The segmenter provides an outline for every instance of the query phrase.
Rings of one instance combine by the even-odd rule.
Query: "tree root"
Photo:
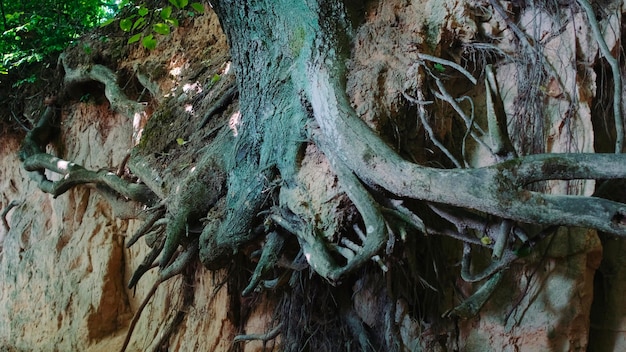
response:
[[[72,162],[61,159],[46,153],[44,149],[58,131],[58,124],[57,107],[49,104],[34,129],[28,132],[22,144],[19,154],[25,169],[30,172],[29,176],[36,182],[41,190],[56,197],[64,193],[76,185],[90,183],[110,189],[128,199],[147,204],[154,202],[156,198],[155,194],[145,185],[132,183],[123,179],[114,173],[105,170],[91,171]],[[96,81],[105,84],[105,94],[113,108],[128,117],[137,118],[137,114],[145,114],[145,107],[141,104],[128,99],[116,82],[116,75],[112,70],[100,65],[94,65],[78,68],[70,68],[66,61],[66,54],[61,54],[58,61],[62,63],[65,72],[64,81],[66,85],[64,92],[65,94],[72,85],[85,82]],[[65,176],[59,181],[49,181],[44,174],[46,169]]]
[[[176,252],[183,238],[188,237],[189,236],[188,229],[188,223],[190,212],[190,210],[186,204],[181,204],[182,208],[177,209],[175,213],[169,218],[165,233],[165,240],[161,256],[159,260],[159,266],[162,270],[167,266],[175,252]]]
[[[371,344],[368,335],[367,331],[362,320],[356,313],[352,307],[350,302],[345,302],[342,306],[343,308],[341,311],[341,319],[345,322],[349,329],[351,334],[355,337],[358,342],[358,351],[373,351],[375,350]],[[346,307],[344,306],[349,305]]]
[[[405,92],[403,92],[403,96],[410,102],[418,106],[418,115],[422,124],[428,135],[432,143],[442,151],[453,163],[456,167],[461,168],[462,166],[461,164],[453,155],[437,138],[434,131],[428,122],[426,118],[426,112],[423,104],[428,103],[420,99],[419,100],[412,97]],[[469,128],[471,129],[471,125]]]
[[[2,224],[5,231],[7,232],[11,229],[10,228],[6,219],[7,213],[15,207],[20,205],[22,201],[12,200],[0,213],[0,217],[2,220]],[[1,240],[0,243],[1,245]]]
[[[128,98],[117,83],[117,77],[114,71],[102,65],[96,64],[74,68],[69,66],[66,53],[59,55],[59,61],[62,65],[65,72],[64,81],[66,88],[70,87],[77,84],[95,81],[101,83],[105,86],[104,93],[110,104],[113,109],[127,117],[135,120],[140,118],[142,114],[145,115],[145,105],[137,102]]]
[[[204,116],[201,122],[198,126],[198,130],[204,127],[216,113],[218,113],[225,109],[238,95],[238,89],[235,83],[231,87],[226,90],[221,96],[204,115]]]
[[[335,276],[331,273],[338,268],[338,267],[331,255],[325,242],[320,237],[315,235],[311,225],[307,224],[296,216],[285,209],[281,209],[281,214],[272,214],[270,217],[277,225],[296,235],[303,254],[310,267],[319,275],[329,280],[334,283],[330,278]]]
[[[276,338],[280,334],[283,324],[279,323],[276,327],[266,333],[262,334],[252,334],[238,335],[234,337],[233,343],[236,343],[250,341],[259,340],[265,343]]]
[[[504,273],[501,271],[496,273],[473,294],[469,297],[461,304],[448,312],[444,313],[444,317],[450,317],[469,318],[475,316],[486,302],[497,287],[502,278]]]
[[[129,282],[127,287],[130,289],[134,288],[142,276],[149,270],[155,266],[153,264],[158,257],[162,250],[164,245],[164,239],[161,239],[144,258],[142,262],[135,270]]]
[[[422,60],[429,61],[448,66],[453,68],[464,75],[472,84],[477,85],[477,80],[470,73],[457,63],[437,57],[433,56],[423,53],[418,53],[418,58]]]
[[[379,206],[368,191],[365,188],[351,170],[348,169],[342,161],[336,158],[334,154],[326,154],[339,180],[340,184],[361,215],[366,229],[366,239],[363,241],[361,250],[352,259],[348,261],[346,265],[331,272],[328,278],[332,281],[336,281],[343,275],[355,269],[372,258],[382,247],[388,238],[385,220]]]
[[[150,204],[154,202],[155,196],[147,186],[126,181],[108,170],[90,171],[79,165],[59,158],[46,153],[39,153],[29,157],[23,161],[23,167],[30,172],[31,179],[35,180],[42,191],[52,194],[55,198],[77,185],[91,183],[109,188],[128,199],[140,202],[146,204]],[[55,181],[51,181],[46,178],[43,170],[46,169],[65,176],[61,180]]]
[[[261,256],[248,285],[244,289],[241,294],[245,296],[249,295],[259,284],[263,275],[269,270],[273,268],[278,262],[280,253],[284,245],[284,238],[274,231],[267,235],[266,243],[263,248]]]
[[[130,248],[134,243],[151,230],[157,221],[162,218],[165,213],[165,207],[161,207],[158,209],[153,209],[150,215],[146,219],[139,229],[136,232],[126,243],[126,248]]]
[[[499,89],[493,69],[492,65],[485,66],[485,80],[487,117],[489,134],[494,155],[498,162],[505,161],[517,157],[517,154],[510,139],[507,129],[507,120],[503,102],[499,94]]]
[[[616,58],[612,55],[611,51],[608,47],[600,28],[591,4],[586,0],[576,0],[585,12],[594,38],[598,44],[600,51],[607,61],[611,68],[614,88],[613,97],[613,108],[616,134],[615,153],[622,153],[623,149],[624,131],[624,124],[622,116],[622,78],[620,64]]]
[[[225,218],[215,225],[217,229],[212,226],[206,226],[200,236],[200,257],[204,265],[210,268],[216,268],[222,265],[224,260],[229,257],[239,249],[241,245],[253,239],[256,234],[250,230],[250,226],[267,198],[264,193],[270,186],[270,182],[276,175],[274,168],[269,167],[263,170],[249,169],[234,170],[229,178],[227,204],[224,210]]]
[[[520,187],[536,181],[555,179],[610,179],[626,177],[626,170],[621,167],[626,161],[626,155],[604,154],[538,154],[515,159],[483,168],[442,170],[420,166],[404,160],[380,140],[352,111],[347,99],[321,67],[315,74],[310,74],[311,85],[319,88],[311,92],[310,97],[321,132],[317,137],[321,148],[327,155],[334,154],[368,184],[378,185],[398,196],[452,205],[476,210],[517,221],[531,223],[589,227],[626,237],[626,224],[620,220],[626,217],[626,205],[619,203],[590,197],[551,195],[525,190]]]
[[[488,278],[508,267],[510,264],[518,258],[514,252],[510,251],[506,251],[500,259],[494,261],[479,274],[470,274],[471,260],[471,247],[468,243],[464,243],[461,274],[462,279],[467,282],[478,282]]]
[[[159,273],[159,278],[156,280],[139,307],[132,320],[129,326],[129,329],[123,344],[120,350],[122,352],[126,351],[136,325],[144,309],[155,293],[160,284],[177,275],[182,273],[184,269],[197,258],[198,250],[198,244],[197,241],[190,243],[186,249],[176,257],[173,262]],[[144,264],[148,260],[144,259]]]
[[[389,147],[358,117],[346,95],[342,77],[346,76],[342,52],[323,48],[334,47],[344,33],[336,29],[346,24],[326,23],[331,18],[341,18],[343,8],[339,5],[329,5],[319,12],[312,1],[309,7],[296,15],[317,16],[324,13],[308,30],[310,37],[300,49],[289,72],[294,89],[300,96],[304,108],[316,122],[311,124],[312,139],[328,159],[342,187],[363,218],[366,237],[362,247],[354,256],[344,251],[349,258],[343,267],[336,264],[324,240],[317,235],[311,226],[284,209],[270,216],[278,225],[295,234],[310,266],[320,275],[333,282],[372,258],[384,246],[388,234],[381,208],[363,184],[389,192],[397,197],[419,200],[434,204],[444,204],[497,216],[502,219],[490,224],[485,235],[495,242],[495,267],[500,268],[507,263],[509,236],[515,222],[588,227],[626,237],[626,205],[596,198],[544,194],[523,189],[530,183],[554,179],[603,179],[626,178],[626,170],[620,166],[626,162],[626,155],[577,154],[535,155],[506,160],[515,155],[506,134],[496,83],[491,71],[487,73],[486,83],[490,101],[489,131],[493,138],[491,146],[481,140],[487,133],[473,124],[473,119],[463,112],[455,99],[448,93],[440,80],[435,77],[440,98],[451,104],[464,121],[470,134],[499,160],[498,164],[475,169],[438,169],[421,166],[405,160]],[[253,235],[242,230],[251,220],[261,203],[258,196],[269,183],[260,182],[274,175],[259,176],[259,169],[252,167],[252,174],[231,175],[229,188],[240,191],[242,182],[248,183],[247,191],[228,195],[246,206],[226,208],[227,218],[221,223],[217,234],[213,228],[202,233],[201,256],[205,264],[236,249]],[[238,146],[236,163],[247,162],[251,165],[269,165],[260,162]],[[394,213],[422,230],[431,230],[422,221],[396,209]],[[420,54],[420,58],[452,66],[475,83],[475,78],[458,65]],[[465,241],[493,248],[478,239],[471,239],[461,231],[444,231]],[[215,10],[223,15],[232,9],[223,3]],[[254,78],[244,74],[239,80],[241,87]],[[243,34],[231,28],[230,36],[238,36]],[[256,125],[250,121],[253,133]],[[470,215],[469,222],[476,219]]]
[[[44,153],[46,146],[58,132],[57,124],[58,124],[57,108],[54,106],[47,106],[35,127],[28,132],[25,137],[20,148],[19,155],[20,160],[23,161],[29,157],[39,153]]]

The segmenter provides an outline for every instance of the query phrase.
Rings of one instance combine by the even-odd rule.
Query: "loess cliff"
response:
[[[106,195],[95,185],[80,185],[56,197],[41,191],[23,167],[18,155],[25,132],[3,126],[0,150],[0,208],[6,221],[0,229],[0,351],[109,351],[121,349],[134,317],[147,296],[151,297],[134,328],[128,351],[243,351],[282,350],[281,335],[262,341],[263,335],[279,328],[277,309],[283,294],[267,291],[241,297],[255,267],[255,260],[247,260],[258,247],[242,249],[244,258],[213,272],[197,261],[150,293],[157,278],[158,267],[147,272],[132,290],[126,286],[154,244],[148,236],[129,248],[125,245],[145,222],[142,205]],[[52,107],[61,115],[58,135],[45,151],[91,170],[108,170],[136,183],[146,183],[162,200],[177,192],[176,188],[200,163],[203,149],[213,141],[220,126],[228,125],[237,133],[239,110],[228,46],[216,15],[207,4],[205,14],[186,18],[168,37],[162,37],[154,51],[126,43],[125,33],[106,27],[84,37],[49,68],[52,82],[33,95],[16,97],[24,117],[34,124],[50,104],[43,98],[54,95],[65,76],[81,68],[102,65],[116,73],[116,83],[128,98],[138,104],[134,116],[114,108],[103,84],[91,81],[73,82],[61,105]],[[518,351],[598,351],[626,349],[624,290],[623,241],[585,228],[561,228],[523,261],[512,263],[503,282],[477,316],[469,319],[433,320],[432,308],[437,306],[438,319],[479,287],[458,277],[461,247],[452,241],[439,243],[441,276],[426,277],[419,288],[431,293],[388,297],[390,282],[383,283],[377,268],[365,270],[337,289],[350,291],[355,313],[369,331],[380,329],[382,319],[393,322],[407,350]],[[505,20],[480,12],[483,1],[368,1],[356,32],[348,67],[347,92],[359,117],[415,161],[426,164],[447,160],[429,143],[435,136],[449,145],[460,139],[452,108],[440,103],[430,136],[402,94],[423,88],[416,78],[424,62],[417,52],[427,52],[466,64],[460,57],[486,62],[514,46]],[[516,19],[524,31],[554,36],[544,47],[545,60],[555,69],[554,77],[535,77],[519,68],[519,60],[498,66],[497,75],[504,108],[512,119],[508,126],[514,146],[526,154],[542,152],[592,152],[607,149],[603,132],[606,116],[593,110],[603,103],[601,73],[608,69],[598,58],[598,48],[581,12],[564,14],[571,20],[562,22],[545,8],[530,6],[521,11],[513,0],[501,2],[521,15]],[[301,188],[281,195],[281,201],[313,219],[329,233],[342,229],[350,218],[326,159],[311,145],[302,153],[297,178]],[[546,193],[591,195],[596,187],[594,180],[539,184]],[[466,81],[450,90],[450,94],[485,100],[485,83],[470,88]],[[492,163],[479,145],[467,142],[467,161],[474,167]],[[622,4],[610,3],[615,14],[604,16],[603,27],[621,27]],[[501,36],[491,52],[473,44],[478,36]],[[607,44],[617,51],[623,30],[614,36],[606,35]],[[576,118],[569,118],[572,108],[561,96],[576,96]],[[537,116],[534,106],[548,102],[551,110]],[[523,80],[542,88],[541,97],[532,87],[516,85]],[[550,84],[558,74],[568,92]],[[478,124],[487,106],[475,104]],[[185,230],[194,233],[210,213]],[[419,248],[412,253],[425,259],[429,249]],[[320,195],[318,199],[301,200],[307,191]],[[311,326],[304,322],[290,328],[307,330]],[[47,171],[50,181],[64,177]],[[259,333],[258,340],[241,336]],[[417,265],[437,265],[416,260]]]

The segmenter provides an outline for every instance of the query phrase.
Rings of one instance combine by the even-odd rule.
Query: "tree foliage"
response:
[[[137,42],[141,42],[142,46],[148,49],[152,49],[156,48],[157,42],[155,35],[169,35],[172,27],[179,27],[179,16],[192,16],[204,13],[204,7],[200,2],[189,3],[188,0],[169,0],[168,6],[158,6],[135,1],[124,0],[120,4],[121,7],[128,6],[131,10],[119,19],[119,26],[122,31],[134,34],[128,40],[128,45]],[[108,25],[118,20],[112,17],[102,25]]]
[[[68,44],[88,30],[98,25],[116,13],[118,8],[115,0],[77,0],[59,1],[47,0],[35,1],[31,0],[23,1],[11,1],[1,0],[0,5],[2,31],[0,37],[0,50],[3,54],[0,64],[0,72],[7,74],[10,70],[26,63],[39,62],[52,54],[61,52]]]

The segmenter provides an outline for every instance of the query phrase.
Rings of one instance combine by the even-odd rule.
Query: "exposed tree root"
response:
[[[242,292],[242,296],[248,296],[259,284],[263,275],[269,270],[275,267],[280,257],[280,254],[284,245],[284,238],[276,232],[274,231],[267,235],[266,241],[262,251],[262,253],[248,285]]]
[[[239,335],[235,336],[233,342],[236,343],[250,341],[259,340],[265,343],[276,338],[280,334],[282,327],[282,323],[280,323],[275,327],[266,333],[262,334],[253,334]]]
[[[488,278],[508,267],[512,262],[518,258],[516,254],[512,251],[508,251],[499,259],[493,262],[479,274],[470,274],[471,260],[471,247],[468,243],[464,243],[464,246],[462,262],[461,277],[467,282],[478,282]]]
[[[57,197],[77,185],[90,183],[107,187],[130,200],[138,201],[142,203],[149,204],[153,202],[155,197],[149,188],[142,184],[131,183],[119,177],[109,170],[90,171],[81,166],[45,153],[39,153],[29,157],[23,161],[24,168],[28,171],[31,171],[31,178],[37,181],[40,189],[45,192]],[[64,176],[63,178],[57,181],[51,181],[47,179],[43,173],[44,168]]]
[[[371,259],[380,250],[387,240],[387,234],[386,223],[379,206],[368,191],[365,188],[351,170],[346,167],[344,163],[333,154],[327,154],[332,166],[340,181],[342,187],[350,198],[362,217],[365,227],[367,236],[362,245],[361,250],[352,259],[347,262],[346,266],[332,270],[327,278],[334,282],[345,274],[359,267],[364,263]]]
[[[418,105],[418,115],[422,124],[427,132],[429,137],[433,144],[441,150],[453,163],[456,167],[461,168],[462,166],[461,164],[453,155],[436,137],[434,131],[428,122],[426,118],[426,114],[423,105],[432,102],[427,102],[421,99],[416,99],[403,92],[403,96],[409,101],[414,104]],[[471,129],[471,125],[469,128]]]
[[[146,185],[133,183],[121,178],[114,173],[107,170],[91,171],[75,163],[58,158],[45,152],[45,148],[54,136],[56,132],[56,107],[48,106],[37,125],[25,137],[19,154],[25,168],[41,190],[56,197],[62,194],[77,185],[90,183],[105,187],[128,199],[150,205],[157,198]],[[53,182],[45,176],[45,169],[65,176],[59,180]]]
[[[321,132],[318,138],[320,146],[326,154],[334,154],[367,183],[381,186],[390,192],[399,196],[452,205],[476,210],[521,222],[589,227],[622,236],[626,235],[626,225],[620,221],[626,213],[626,205],[619,203],[591,197],[551,195],[525,190],[521,187],[537,181],[555,179],[610,179],[626,177],[626,170],[620,167],[626,160],[626,155],[594,154],[555,154],[533,155],[478,169],[457,169],[447,170],[428,168],[405,161],[373,134],[351,109],[345,97],[325,71],[321,69],[317,73],[308,75],[317,89],[311,92],[311,101]],[[449,192],[453,188],[457,192]]]
[[[607,61],[611,68],[613,81],[613,109],[616,133],[615,153],[623,153],[624,135],[624,124],[622,116],[622,77],[620,65],[618,61],[612,54],[605,40],[596,18],[596,15],[590,3],[586,0],[577,0],[580,6],[584,9],[595,40],[597,41],[600,51]]]
[[[129,248],[138,240],[152,229],[155,224],[158,220],[162,218],[165,212],[165,207],[161,207],[158,209],[152,209],[150,215],[146,218],[144,222],[141,226],[136,232],[126,243],[126,247]]]
[[[201,122],[198,126],[199,129],[203,128],[210,120],[214,115],[227,107],[238,94],[238,88],[234,83],[212,106],[205,114]]]
[[[325,3],[309,0],[294,10],[290,1],[278,1],[263,5],[273,9],[260,15],[253,11],[240,11],[238,3],[221,1],[214,6],[220,16],[239,16],[243,27],[227,28],[238,67],[238,87],[230,87],[197,124],[201,128],[240,93],[242,120],[235,137],[227,128],[220,129],[200,159],[177,186],[164,192],[159,177],[144,160],[130,160],[131,167],[147,184],[134,184],[109,171],[92,171],[44,152],[55,131],[56,109],[48,106],[38,125],[28,133],[20,154],[27,170],[42,190],[57,197],[78,184],[93,183],[131,200],[153,205],[159,197],[164,207],[152,208],[148,219],[127,243],[129,247],[145,234],[158,232],[151,252],[144,259],[128,282],[131,289],[157,262],[161,272],[131,322],[122,350],[126,350],[139,317],[160,284],[180,273],[199,257],[208,269],[222,268],[240,248],[268,230],[260,225],[264,214],[281,228],[295,235],[307,264],[319,275],[334,285],[373,258],[386,273],[390,268],[378,257],[387,242],[387,254],[392,254],[397,231],[403,240],[407,238],[406,224],[425,234],[436,233],[464,241],[461,277],[468,282],[487,281],[470,298],[446,314],[465,318],[477,313],[501,281],[503,270],[518,258],[511,245],[515,233],[525,245],[534,242],[515,223],[588,227],[626,237],[626,205],[601,198],[544,194],[524,189],[533,183],[546,180],[601,179],[626,178],[626,154],[559,154],[533,155],[517,158],[509,138],[494,73],[486,69],[488,132],[480,128],[446,89],[442,81],[433,74],[437,89],[431,93],[454,108],[466,127],[466,134],[492,153],[498,164],[475,169],[463,169],[460,161],[438,141],[420,108],[421,122],[434,143],[458,168],[439,169],[422,166],[403,159],[358,117],[345,92],[345,55],[349,47],[335,48],[348,42],[345,37],[350,31],[341,2]],[[304,142],[312,142],[304,136],[305,122],[311,139],[327,158],[339,184],[360,215],[363,226],[352,227],[361,242],[360,246],[345,237],[331,244],[313,224],[273,198],[275,187],[290,187],[298,171],[300,150]],[[67,88],[91,80],[102,83],[112,108],[134,120],[146,113],[143,104],[128,99],[116,82],[115,72],[101,65],[71,68],[66,57],[61,56]],[[283,276],[275,282],[263,282],[263,275],[279,264],[285,240],[277,231],[268,233],[262,254],[243,295],[248,295],[260,286],[274,285],[286,280]],[[304,23],[276,23],[281,31],[296,33],[303,38],[291,38],[269,50],[244,51],[259,45],[255,40],[268,28],[273,28],[272,16],[287,11]],[[352,307],[341,302],[341,318],[363,350],[372,350],[367,331]],[[471,273],[471,244],[492,249],[492,263],[479,274]],[[302,332],[288,332],[288,323],[280,324],[267,334],[237,335],[235,342],[257,339],[267,342],[282,333],[303,337]],[[427,217],[404,205],[403,201],[420,201],[426,213],[447,221],[443,228],[435,228]],[[458,64],[420,53],[418,58],[454,67],[475,84],[477,80]],[[618,138],[615,151],[621,151],[623,135],[621,116],[615,110]],[[45,178],[46,169],[64,176],[56,182]],[[423,94],[416,99],[405,93],[406,100],[424,107]],[[189,229],[206,217],[200,236]],[[512,27],[524,45],[532,46],[516,26]],[[388,315],[385,323],[391,332],[394,316]],[[344,265],[337,263],[337,251],[347,259]],[[291,263],[292,268],[302,269],[302,265]],[[497,219],[488,221],[484,213]],[[271,207],[269,215],[260,212]],[[400,218],[400,225],[391,222]]]
[[[349,25],[337,19],[344,15],[342,5],[325,3],[322,10],[317,1],[307,1],[307,6],[291,11],[292,16],[301,16],[301,21],[282,23],[291,32],[305,31],[302,46],[284,56],[294,59],[287,74],[283,72],[274,83],[283,86],[293,85],[293,95],[298,94],[306,111],[315,122],[309,122],[312,139],[330,162],[342,188],[362,216],[366,235],[362,248],[343,238],[340,243],[348,249],[335,245],[335,249],[348,259],[345,265],[336,264],[331,245],[316,232],[313,226],[284,208],[270,216],[277,225],[295,234],[311,268],[333,283],[375,256],[384,246],[389,234],[383,214],[399,218],[425,233],[437,233],[493,249],[493,262],[483,273],[471,274],[469,244],[465,253],[462,277],[471,281],[488,280],[486,284],[456,312],[465,316],[475,313],[491,293],[502,275],[502,271],[518,256],[510,249],[513,233],[525,243],[529,239],[515,222],[550,225],[585,226],[626,237],[626,205],[597,198],[543,194],[524,189],[532,183],[546,180],[613,179],[626,177],[626,171],[621,167],[626,161],[625,155],[578,154],[534,155],[518,158],[506,130],[506,117],[503,110],[494,73],[487,68],[485,81],[487,98],[488,132],[474,125],[474,115],[468,116],[440,79],[433,75],[437,89],[433,94],[453,107],[462,119],[469,134],[481,145],[491,152],[498,164],[476,169],[463,169],[450,152],[446,153],[458,168],[447,170],[426,167],[406,161],[387,145],[359,119],[345,93],[344,48],[337,48],[337,43],[349,42],[344,36],[350,32]],[[255,57],[261,64],[257,64],[241,53],[254,44],[246,42],[246,38],[260,35],[263,21],[273,22],[270,12],[257,16],[247,12],[242,16],[232,4],[221,2],[214,7],[220,16],[241,22],[242,26],[235,28],[225,28],[233,45],[233,57],[238,69],[242,105],[250,98],[246,94],[247,85],[259,89],[258,73],[268,71],[269,64],[262,68],[263,60]],[[433,228],[410,210],[384,204],[389,210],[380,206],[367,187],[397,198],[419,200],[432,204],[434,211],[455,226],[457,230]],[[227,238],[225,230],[213,235],[214,228],[202,235],[210,241],[201,241],[201,253],[209,253],[220,248],[219,241],[227,241],[235,249],[251,237],[237,237],[236,241]],[[454,63],[420,53],[419,58],[453,67],[475,83],[474,77]],[[242,109],[243,121],[266,121],[254,116],[261,109],[248,111]],[[524,33],[513,24],[512,29],[523,44],[534,50]],[[441,204],[455,207],[456,217],[447,215],[441,208]],[[281,13],[288,4],[276,1],[272,13]],[[267,93],[268,99],[290,100],[289,96]],[[478,230],[481,237],[471,237],[464,229]],[[406,97],[417,105],[425,103],[421,98]],[[479,213],[497,217],[492,221],[487,221]],[[234,219],[230,217],[221,224],[222,229]],[[264,79],[271,80],[276,73],[268,72]],[[248,181],[252,178],[247,175],[239,179]],[[433,131],[428,133],[436,145]],[[281,176],[285,170],[278,165]],[[241,199],[251,198],[240,194]],[[257,126],[252,122],[248,128]]]
[[[577,196],[550,195],[525,190],[521,187],[536,181],[554,179],[607,178],[626,178],[626,171],[619,166],[626,161],[625,155],[579,154],[533,155],[478,169],[463,170],[459,169],[447,170],[427,168],[405,161],[385,144],[358,118],[348,102],[343,89],[325,66],[331,59],[319,57],[311,61],[321,65],[309,67],[307,78],[311,82],[306,86],[315,87],[308,94],[320,132],[314,136],[322,150],[332,162],[337,171],[340,162],[347,168],[336,173],[343,182],[350,179],[352,172],[370,185],[379,185],[395,195],[474,209],[506,219],[528,223],[553,224],[590,227],[622,236],[626,235],[626,205],[601,199]],[[357,258],[352,260],[344,268],[331,270],[328,278],[336,280],[339,275],[357,266]],[[356,182],[351,180],[345,192],[351,192],[350,197],[355,202]],[[385,237],[378,236],[368,248],[381,248]],[[358,259],[359,264],[376,251],[366,253]],[[370,202],[369,209],[377,209]]]
[[[144,258],[142,262],[135,270],[128,284],[128,288],[130,289],[134,288],[142,276],[154,266],[153,264],[158,257],[162,250],[164,245],[164,239],[161,239]]]
[[[2,220],[2,224],[5,231],[8,232],[10,228],[6,219],[6,217],[9,211],[15,207],[21,204],[21,201],[13,200],[0,212],[0,217]],[[1,240],[0,243],[1,245]]]
[[[59,61],[62,63],[65,73],[64,77],[65,89],[69,89],[71,86],[82,83],[86,83],[95,81],[101,83],[105,86],[104,92],[112,108],[125,116],[134,120],[139,119],[141,115],[145,115],[145,105],[128,98],[117,83],[117,77],[114,71],[102,65],[97,64],[93,64],[86,66],[70,67],[66,53],[60,54]]]
[[[471,296],[467,298],[464,302],[450,311],[445,313],[445,316],[465,318],[469,318],[475,316],[486,302],[498,286],[504,274],[503,270],[496,273],[484,284]]]
[[[334,282],[332,278],[336,277],[333,273],[338,267],[330,253],[324,240],[315,234],[312,227],[286,209],[281,209],[281,214],[275,214],[271,215],[272,220],[279,226],[296,235],[303,255],[312,269],[321,276]]]
[[[159,273],[159,276],[142,302],[134,316],[129,326],[129,329],[121,349],[119,350],[122,352],[126,351],[136,325],[140,318],[144,308],[145,308],[155,293],[160,284],[177,275],[182,273],[188,266],[192,262],[197,259],[198,249],[197,241],[189,244],[187,248],[181,253],[178,256],[171,264]]]

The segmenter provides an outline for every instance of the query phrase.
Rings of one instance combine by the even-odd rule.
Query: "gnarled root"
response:
[[[147,305],[155,293],[160,284],[177,275],[182,273],[193,261],[197,259],[198,249],[198,242],[195,241],[188,244],[187,248],[176,257],[173,262],[159,273],[159,276],[146,296],[139,307],[132,320],[124,342],[120,351],[124,352],[129,344],[135,327],[141,316],[143,310]],[[144,260],[145,263],[148,260]]]
[[[259,340],[265,343],[276,338],[280,334],[282,327],[282,323],[280,323],[275,327],[266,333],[262,334],[253,334],[239,335],[235,336],[233,342],[236,343],[248,341]]]
[[[100,64],[94,64],[76,67],[70,67],[66,53],[59,55],[59,61],[62,65],[65,72],[64,79],[64,83],[67,88],[77,84],[94,81],[104,84],[104,92],[112,108],[116,111],[131,119],[136,119],[138,115],[145,114],[145,106],[139,102],[129,99],[117,83],[117,77],[114,71]]]
[[[204,265],[209,268],[218,268],[223,265],[223,261],[239,250],[241,245],[253,239],[256,234],[249,228],[268,197],[263,193],[270,187],[270,181],[275,177],[275,171],[268,167],[264,170],[236,170],[234,177],[231,173],[228,186],[229,193],[227,197],[224,212],[225,216],[223,220],[210,226],[205,226],[200,238],[200,257]]]
[[[248,285],[242,292],[242,296],[248,296],[259,284],[264,274],[278,263],[280,253],[284,245],[285,240],[281,235],[274,231],[268,235],[259,260]]]
[[[487,281],[471,296],[466,299],[463,303],[451,310],[445,313],[444,316],[467,318],[475,316],[498,286],[504,274],[505,273],[501,271],[496,273]]]
[[[26,170],[31,172],[31,178],[37,181],[39,188],[45,192],[57,197],[77,185],[90,183],[107,187],[130,200],[132,200],[147,204],[154,202],[155,196],[149,188],[142,184],[131,183],[119,177],[114,173],[107,170],[91,171],[77,164],[59,158],[46,153],[39,153],[29,157],[23,161],[23,165]],[[65,176],[57,181],[51,181],[46,178],[43,172],[46,169]]]

